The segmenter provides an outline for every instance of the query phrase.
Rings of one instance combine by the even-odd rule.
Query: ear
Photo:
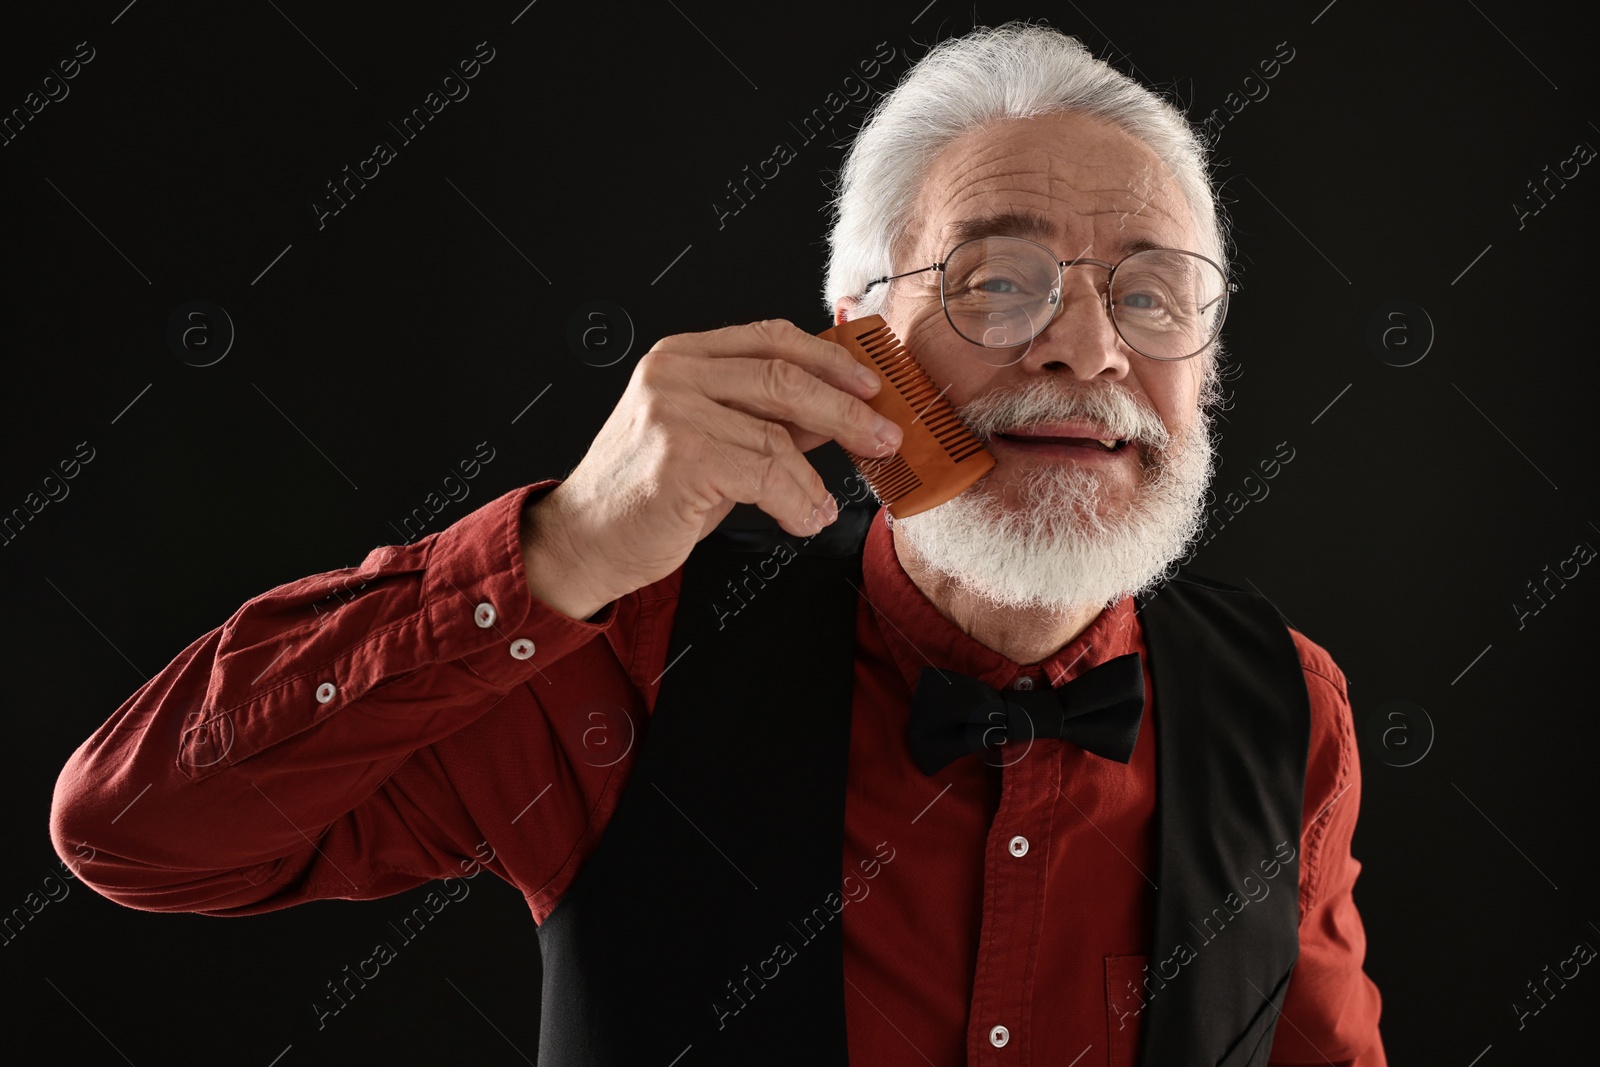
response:
[[[852,318],[859,299],[855,297],[843,297],[836,303],[836,312],[835,325],[843,324]]]

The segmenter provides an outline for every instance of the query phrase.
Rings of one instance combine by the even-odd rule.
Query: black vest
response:
[[[808,541],[724,526],[697,545],[686,562],[665,673],[632,773],[603,837],[554,911],[539,928],[544,970],[539,1056],[540,1067],[847,1064],[841,920],[801,932],[791,922],[841,898],[844,813],[853,685],[854,635],[864,536],[876,507],[846,508],[838,521]],[[1297,650],[1276,612],[1258,595],[1182,577],[1139,604],[1155,694],[1157,742],[1157,905],[1142,1007],[1142,1065],[1264,1066],[1298,949],[1298,860],[1310,709]],[[755,972],[780,941],[797,950],[768,983]],[[772,555],[775,538],[798,549],[793,558]],[[1278,865],[1281,842],[1295,858]]]

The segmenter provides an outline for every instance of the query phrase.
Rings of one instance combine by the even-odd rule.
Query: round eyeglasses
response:
[[[973,239],[955,246],[942,263],[869,282],[866,291],[879,284],[933,270],[941,273],[940,297],[949,323],[961,337],[988,350],[1004,350],[1027,344],[1043,332],[1064,305],[1064,270],[1085,263],[1110,271],[1103,293],[1105,310],[1118,336],[1133,350],[1150,358],[1167,361],[1184,360],[1202,352],[1220,334],[1230,293],[1236,290],[1219,265],[1198,253],[1164,248],[1138,250],[1114,264],[1089,257],[1060,261],[1050,249],[1024,238],[992,236]],[[997,365],[1018,361],[1019,355]]]

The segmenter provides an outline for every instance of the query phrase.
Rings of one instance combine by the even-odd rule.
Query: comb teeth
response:
[[[901,448],[891,457],[868,457],[845,451],[878,498],[895,518],[909,517],[953,498],[994,467],[995,459],[958,416],[954,408],[879,316],[869,316],[833,327],[819,336],[845,347],[859,363],[875,371],[891,388],[881,388],[867,403],[875,412],[900,426],[904,436]]]
[[[922,481],[906,461],[898,454],[886,459],[878,459],[859,456],[846,450],[847,454],[862,473],[871,489],[882,503],[891,504],[922,487]]]
[[[960,420],[953,407],[886,325],[881,325],[857,336],[863,350],[909,405],[916,417],[926,426],[940,446],[954,463],[984,450],[982,444]]]

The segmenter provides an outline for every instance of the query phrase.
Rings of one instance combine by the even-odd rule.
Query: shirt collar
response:
[[[974,677],[997,689],[1058,686],[1115,657],[1137,649],[1137,618],[1132,597],[1124,597],[1110,608],[1103,610],[1078,637],[1038,664],[1023,666],[972,638],[942,614],[914,583],[899,561],[886,520],[888,509],[880,507],[869,528],[863,554],[863,591],[885,643],[908,688],[914,690],[922,669],[929,666],[950,669]]]

